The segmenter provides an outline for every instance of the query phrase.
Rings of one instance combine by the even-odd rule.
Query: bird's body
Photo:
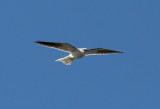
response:
[[[72,52],[71,51],[70,56],[76,58],[74,59],[78,58],[76,59],[81,58],[86,55],[83,53],[85,52],[80,51],[80,49],[77,49],[77,51]]]
[[[91,49],[81,48],[76,48],[73,46],[67,43],[52,42],[36,41],[36,43],[37,43],[44,46],[57,49],[65,52],[68,52],[71,53],[67,56],[63,58],[58,59],[55,61],[59,61],[62,62],[67,65],[71,65],[72,61],[75,59],[81,58],[88,55],[97,55],[110,54],[117,53],[121,53],[123,52],[108,49],[100,48]]]

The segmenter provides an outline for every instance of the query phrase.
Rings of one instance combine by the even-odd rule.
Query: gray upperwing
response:
[[[85,55],[98,55],[109,54],[120,53],[124,53],[120,51],[117,51],[109,49],[99,48],[94,48],[96,49],[91,49],[85,50]]]
[[[34,42],[44,46],[57,49],[68,52],[72,52],[76,50],[78,49],[73,46],[67,43],[53,42],[48,42],[40,41],[36,41]]]

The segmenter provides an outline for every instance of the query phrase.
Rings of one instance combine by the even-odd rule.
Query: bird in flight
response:
[[[81,48],[77,48],[71,45],[72,44],[57,42],[49,42],[39,41],[35,41],[35,43],[37,43],[43,46],[44,46],[57,49],[62,51],[70,53],[69,55],[63,58],[58,59],[55,61],[59,61],[62,62],[66,65],[71,65],[73,60],[76,59],[81,58],[85,56],[92,55],[102,55],[109,54],[120,53],[124,53],[120,51],[110,50],[112,49],[97,48],[91,49]]]

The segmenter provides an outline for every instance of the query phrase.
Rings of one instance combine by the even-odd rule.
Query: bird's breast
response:
[[[73,52],[71,55],[75,58],[82,58],[84,55],[85,54],[79,51],[75,51],[77,52]]]

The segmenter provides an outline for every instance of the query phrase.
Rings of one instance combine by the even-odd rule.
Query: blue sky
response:
[[[159,0],[2,0],[0,3],[1,10],[0,25],[0,31],[1,41],[0,45],[1,51],[1,60],[0,65],[1,69],[0,78],[0,108],[3,109],[160,109],[160,86],[159,88],[160,80],[160,49],[160,33],[159,31],[160,27]],[[79,60],[75,60],[71,66],[66,66],[59,62],[55,62],[56,59],[66,56],[68,54],[53,49],[44,47],[34,43],[35,40],[62,42],[70,43],[79,48],[106,48],[125,52],[122,54],[117,54],[101,56],[89,56]]]

